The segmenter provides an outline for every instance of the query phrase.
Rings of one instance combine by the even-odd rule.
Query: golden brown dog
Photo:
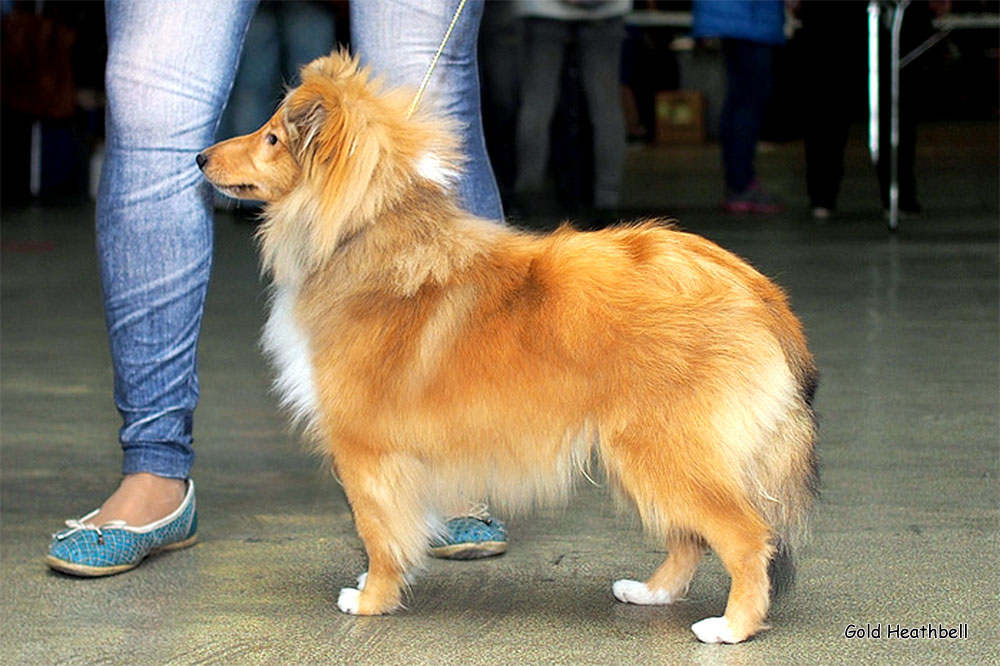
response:
[[[785,536],[804,518],[815,490],[813,394],[817,376],[802,330],[780,289],[743,261],[708,241],[653,220],[587,234],[565,228],[548,235],[532,235],[471,217],[457,207],[451,186],[461,166],[449,124],[423,112],[407,117],[412,91],[383,89],[350,56],[338,52],[311,63],[272,119],[257,132],[214,145],[197,158],[207,178],[224,193],[267,202],[259,235],[264,269],[274,278],[274,296],[263,344],[276,365],[281,399],[335,466],[369,558],[369,573],[339,595],[338,607],[349,614],[382,614],[399,607],[407,571],[422,560],[442,508],[485,497],[509,510],[563,501],[593,455],[600,461],[618,500],[636,508],[643,524],[669,551],[668,559],[644,582],[620,580],[612,588],[618,600],[638,604],[669,604],[686,592],[706,544],[715,550],[733,579],[725,614],[691,626],[702,642],[740,642],[763,628],[772,580],[788,563]]]

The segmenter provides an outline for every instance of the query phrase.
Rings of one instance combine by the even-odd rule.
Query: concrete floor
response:
[[[308,663],[397,664],[820,664],[999,663],[998,619],[998,368],[998,143],[995,125],[925,127],[918,160],[924,216],[904,222],[896,238],[883,231],[874,180],[858,142],[851,147],[840,218],[818,225],[806,216],[800,144],[764,150],[758,160],[763,182],[785,198],[790,210],[771,219],[733,220],[718,213],[720,186],[716,147],[630,150],[628,208],[636,214],[666,214],[744,256],[787,288],[811,338],[822,376],[818,399],[824,492],[813,519],[811,542],[799,552],[799,586],[770,613],[773,629],[740,646],[700,645],[688,625],[723,610],[729,582],[716,557],[707,558],[685,602],[651,609],[620,604],[610,594],[613,579],[648,575],[664,554],[610,508],[604,490],[584,485],[569,509],[510,520],[511,548],[504,557],[478,562],[434,561],[414,586],[406,610],[386,618],[345,617],[334,606],[338,591],[366,566],[338,484],[289,435],[268,391],[268,372],[255,346],[264,306],[249,225],[222,214],[217,223],[217,260],[201,342],[202,401],[196,423],[201,544],[192,549],[158,556],[131,573],[100,580],[78,580],[49,572],[43,561],[50,534],[103,499],[118,479],[117,428],[95,266],[90,205],[4,210],[2,225],[2,368],[0,506],[0,661],[6,664],[285,664]],[[967,640],[846,639],[849,624],[910,626],[968,624]]]

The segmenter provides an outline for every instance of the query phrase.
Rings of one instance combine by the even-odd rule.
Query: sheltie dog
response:
[[[737,257],[702,238],[653,219],[594,232],[578,232],[566,226],[550,234],[527,233],[476,218],[459,209],[453,188],[462,165],[452,124],[427,111],[407,114],[413,91],[386,89],[345,52],[335,52],[302,68],[302,84],[289,92],[275,115],[258,131],[211,146],[196,158],[207,179],[225,194],[266,202],[259,237],[263,268],[273,279],[273,300],[262,343],[276,368],[280,398],[317,448],[329,457],[343,486],[368,557],[368,572],[339,594],[338,607],[347,614],[386,614],[399,606],[408,571],[420,564],[445,509],[485,498],[509,511],[562,502],[593,459],[599,459],[616,500],[636,509],[643,525],[670,553],[647,581],[619,580],[612,586],[615,598],[632,604],[669,604],[684,595],[707,545],[717,553],[732,579],[725,615],[695,622],[692,629],[700,641],[737,643],[762,629],[773,589],[790,571],[788,535],[803,520],[816,489],[813,398],[817,374],[800,324],[781,289]]]

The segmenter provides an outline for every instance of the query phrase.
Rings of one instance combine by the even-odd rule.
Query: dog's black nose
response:
[[[196,157],[196,162],[199,168],[203,168],[205,164],[206,164],[208,160],[207,156],[203,153],[199,153]]]

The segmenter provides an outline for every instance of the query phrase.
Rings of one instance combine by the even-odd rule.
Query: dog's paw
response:
[[[367,580],[368,572],[365,572],[357,576],[357,588],[359,591],[364,590]],[[404,576],[404,581],[406,585],[411,585],[417,580],[417,574],[413,572],[407,572]]]
[[[725,617],[709,617],[693,624],[690,628],[695,634],[699,641],[706,643],[739,643],[742,639],[735,636],[728,623]]]
[[[616,581],[613,585],[612,590],[615,597],[622,602],[640,605],[665,605],[670,604],[675,600],[673,595],[665,590],[651,590],[645,583],[626,579]]]
[[[359,601],[360,590],[353,588],[342,588],[339,595],[337,603],[338,608],[345,613],[355,615],[359,612]],[[366,574],[361,575],[366,577]]]

